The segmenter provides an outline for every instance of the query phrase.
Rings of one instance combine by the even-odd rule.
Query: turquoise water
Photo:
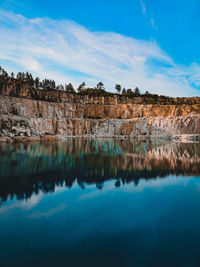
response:
[[[169,266],[200,266],[200,146],[199,142],[186,144],[176,143],[135,142],[132,140],[106,139],[77,139],[67,139],[63,142],[8,144],[0,144],[0,266]]]

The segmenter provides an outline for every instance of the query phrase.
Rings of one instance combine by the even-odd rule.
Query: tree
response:
[[[47,79],[44,79],[42,82],[42,86],[44,90],[49,91],[53,90],[52,89],[52,87],[51,80]]]
[[[104,90],[105,90],[104,84],[102,82],[98,82],[97,85],[97,89]]]
[[[72,84],[70,82],[67,86],[66,84],[65,87],[66,92],[75,93],[75,90]]]
[[[14,78],[15,75],[12,71],[11,74],[11,78]]]
[[[0,75],[5,78],[7,78],[8,77],[8,73],[1,67],[0,68]]]
[[[132,89],[127,89],[127,96],[132,97],[133,96],[133,92]]]
[[[34,80],[31,73],[27,72],[26,73],[24,77],[25,83],[26,81],[29,85],[34,86]]]
[[[145,93],[145,96],[149,96],[150,94],[147,90]]]
[[[77,90],[79,94],[80,93],[85,90],[86,85],[84,81],[78,88]]]
[[[54,80],[49,81],[51,82],[51,86],[52,90],[55,90],[56,88],[56,84]],[[64,86],[63,89],[64,91]]]
[[[116,83],[115,88],[118,94],[119,93],[121,92],[121,85],[117,84]]]
[[[16,77],[18,80],[22,80],[23,78],[23,76],[21,72],[18,72]]]
[[[134,94],[135,96],[139,96],[140,95],[140,91],[138,87],[137,86],[134,90]]]
[[[126,95],[127,93],[125,88],[123,88],[122,93],[122,95]]]
[[[30,78],[30,75],[27,71],[25,74],[25,78],[26,82],[29,82]]]
[[[39,77],[36,77],[34,82],[36,90],[37,88],[38,90],[40,81]]]

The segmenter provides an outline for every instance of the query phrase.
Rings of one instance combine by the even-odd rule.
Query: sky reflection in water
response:
[[[1,144],[0,149],[0,243],[0,266],[45,266],[146,266],[199,266],[200,262],[199,244],[200,236],[200,217],[199,213],[200,201],[200,144],[196,143],[185,144],[175,143],[167,143],[135,142],[130,140],[108,139],[69,139],[65,142],[53,143]]]

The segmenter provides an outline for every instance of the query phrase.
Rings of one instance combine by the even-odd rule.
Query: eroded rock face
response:
[[[103,98],[91,98],[85,97],[79,103],[70,98],[64,102],[52,102],[13,97],[0,95],[0,137],[1,141],[41,139],[48,139],[63,138],[69,136],[100,136],[104,137],[123,136],[127,136],[141,138],[170,138],[176,136],[177,140],[189,137],[195,137],[200,135],[200,104],[190,105],[186,104],[182,105],[161,105],[157,104],[153,105],[131,104],[132,103],[124,104],[116,104],[116,99],[110,100]]]

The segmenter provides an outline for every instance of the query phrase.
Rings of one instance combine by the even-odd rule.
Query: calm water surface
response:
[[[131,140],[107,139],[80,139],[76,138],[62,142],[10,144],[0,144],[0,266],[126,266],[184,266],[193,267],[200,266],[200,144],[196,143],[183,144],[179,143],[164,143],[138,142]]]

